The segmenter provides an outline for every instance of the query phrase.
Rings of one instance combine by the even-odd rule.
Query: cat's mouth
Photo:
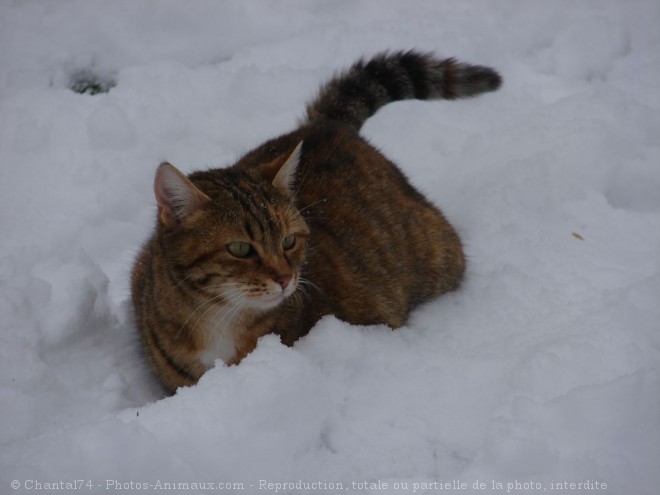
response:
[[[274,308],[295,292],[297,281],[295,276],[286,287],[282,288],[277,284],[264,294],[250,294],[247,298],[250,305],[255,309],[266,310]]]

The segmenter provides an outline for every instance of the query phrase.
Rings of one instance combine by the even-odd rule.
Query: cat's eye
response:
[[[283,249],[288,250],[294,247],[294,246],[296,242],[296,238],[295,234],[294,234],[283,237],[281,243]]]
[[[234,256],[238,258],[244,258],[252,253],[252,247],[249,243],[238,241],[229,243],[226,247],[228,252]]]

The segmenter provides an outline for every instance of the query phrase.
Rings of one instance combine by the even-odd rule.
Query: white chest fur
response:
[[[203,351],[199,353],[199,360],[208,368],[212,368],[218,358],[227,364],[235,354],[235,346],[233,340],[224,334],[219,335],[210,337],[209,342],[209,346]]]
[[[204,330],[206,334],[207,345],[205,349],[199,353],[199,359],[207,369],[213,367],[218,358],[227,364],[236,354],[236,347],[232,335],[235,330],[234,326],[239,323],[240,319],[234,319],[223,311],[207,321]]]

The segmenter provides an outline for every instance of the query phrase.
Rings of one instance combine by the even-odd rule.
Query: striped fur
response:
[[[386,52],[376,56],[368,61],[360,60],[347,70],[337,75],[321,88],[318,95],[307,107],[307,115],[302,124],[321,121],[339,121],[359,130],[367,119],[376,113],[379,108],[391,102],[409,99],[427,100],[432,99],[445,99],[450,100],[474,96],[498,89],[501,84],[501,77],[493,69],[459,62],[452,58],[438,59],[431,54],[408,51],[390,54]]]

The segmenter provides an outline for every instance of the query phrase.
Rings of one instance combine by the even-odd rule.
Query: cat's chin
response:
[[[273,309],[283,302],[287,297],[285,293],[278,294],[254,298],[250,301],[250,305],[255,309],[264,311],[265,310]]]

